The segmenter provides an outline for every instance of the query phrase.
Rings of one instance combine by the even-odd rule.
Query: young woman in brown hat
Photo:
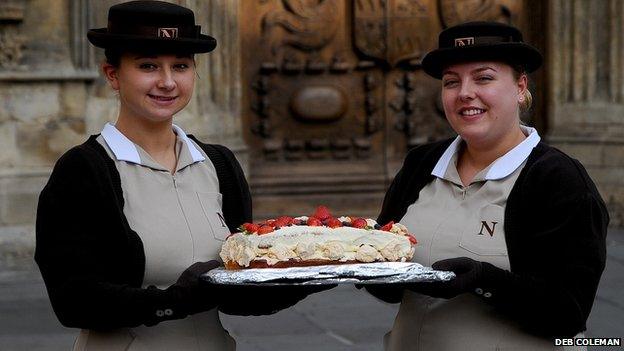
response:
[[[232,152],[222,146],[202,143],[172,123],[173,116],[185,107],[191,99],[196,75],[193,54],[212,51],[216,45],[215,38],[202,34],[191,10],[174,4],[157,1],[134,1],[113,6],[109,11],[107,28],[89,30],[88,37],[91,43],[105,49],[106,61],[101,67],[106,79],[119,96],[119,114],[115,124],[107,124],[100,134],[92,136],[84,143],[71,149],[59,159],[47,184],[40,195],[37,219],[37,238],[35,258],[40,268],[55,312],[63,325],[82,329],[73,348],[77,350],[233,350],[236,344],[221,325],[217,308],[227,313],[244,314],[268,314],[296,303],[311,291],[307,289],[269,288],[228,288],[200,283],[199,275],[219,266],[218,253],[225,238],[241,224],[251,220],[251,199],[243,173]]]
[[[437,269],[454,271],[457,277],[449,282],[409,284],[398,288],[371,286],[368,290],[385,301],[402,303],[393,328],[385,339],[386,350],[540,350],[553,349],[553,338],[582,335],[605,263],[605,239],[608,221],[606,206],[580,162],[541,142],[536,130],[520,123],[520,111],[529,107],[531,96],[527,88],[527,74],[540,67],[542,57],[537,50],[523,42],[521,33],[514,27],[498,23],[472,22],[445,29],[439,36],[439,48],[429,53],[422,62],[424,71],[442,82],[442,100],[447,120],[458,134],[456,138],[422,146],[410,151],[387,193],[378,222],[383,223],[393,220],[405,224],[418,239],[414,260]]]

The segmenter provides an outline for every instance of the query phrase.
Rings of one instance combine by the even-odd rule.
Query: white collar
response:
[[[116,127],[109,123],[106,123],[101,133],[102,136],[114,154],[117,160],[131,162],[137,164],[142,164],[136,145],[120,132]],[[193,162],[204,161],[205,158],[181,128],[174,124],[173,123],[173,128],[177,136],[184,141],[191,155]]]
[[[185,142],[192,157],[193,162],[203,161],[206,159],[205,158],[195,145],[190,139],[184,131],[178,126],[174,124],[172,124],[173,128],[175,131],[178,137],[179,137]]]
[[[520,125],[521,129],[527,137],[519,144],[505,154],[494,161],[490,166],[484,178],[486,180],[495,180],[505,178],[516,170],[528,157],[534,147],[538,144],[541,139],[536,129]],[[457,136],[453,142],[449,145],[436,164],[431,174],[439,178],[444,178],[444,175],[452,159],[453,155],[457,152],[462,141],[461,137]]]

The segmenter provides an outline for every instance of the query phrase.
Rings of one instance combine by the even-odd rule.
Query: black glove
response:
[[[174,285],[182,287],[191,289],[196,287],[199,283],[199,279],[202,274],[220,266],[219,262],[215,260],[204,262],[197,262],[187,268],[180,276]]]
[[[484,266],[489,265],[496,268],[489,264],[464,257],[447,259],[435,262],[431,267],[437,270],[451,271],[455,273],[456,277],[450,281],[440,282],[427,282],[406,284],[407,288],[416,292],[434,297],[450,299],[460,294],[468,292],[472,292],[483,283],[484,273]]]
[[[179,305],[182,309],[181,313],[185,313],[188,315],[209,310],[217,306],[218,298],[213,290],[212,292],[209,285],[204,283],[199,279],[202,274],[220,266],[219,262],[215,260],[204,262],[196,262],[185,270],[180,276],[177,281],[166,290],[174,294],[179,302]]]
[[[313,286],[291,285],[263,286],[249,286],[241,285],[237,286],[227,285],[214,285],[220,297],[219,310],[226,314],[247,316],[250,315],[266,315],[275,313],[281,310],[292,306],[306,297],[311,294],[330,289],[337,285],[319,285]]]
[[[205,262],[197,262],[186,269],[180,276],[175,283],[163,290],[159,289],[155,286],[149,286],[144,293],[144,297],[146,318],[144,324],[148,326],[152,326],[166,320],[180,319],[192,314],[209,310],[216,307],[218,299],[210,289],[199,279],[200,275],[221,265],[218,261],[213,260]]]

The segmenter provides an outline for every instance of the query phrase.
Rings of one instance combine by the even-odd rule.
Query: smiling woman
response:
[[[526,138],[520,127],[519,118],[519,105],[527,88],[527,76],[522,72],[517,80],[514,76],[512,66],[499,62],[469,62],[471,63],[449,65],[444,71],[442,81],[442,100],[447,119],[451,126],[462,138],[465,142],[465,149],[463,155],[459,160],[458,171],[463,183],[468,185],[474,176],[492,162],[512,149]]]
[[[186,107],[193,94],[195,79],[194,54],[208,52],[216,47],[215,39],[202,33],[191,10],[171,3],[158,1],[133,1],[110,7],[107,28],[91,29],[87,35],[91,43],[105,50],[106,61],[101,66],[105,78],[119,96],[119,113],[115,124],[106,124],[100,133],[68,151],[59,159],[47,184],[40,195],[37,216],[37,237],[35,258],[40,268],[54,310],[63,325],[81,329],[74,350],[181,350],[185,349],[232,350],[236,345],[220,322],[218,309],[235,314],[268,314],[291,305],[309,294],[309,289],[229,289],[200,282],[199,275],[221,265],[218,254],[224,239],[243,223],[251,221],[251,202],[248,186],[240,166],[231,151],[222,146],[202,143],[173,123],[176,114]],[[247,295],[263,301],[263,305],[245,304]]]
[[[127,53],[120,56],[119,65],[115,66],[109,63],[104,63],[102,69],[112,88],[119,91],[122,110],[119,115],[120,120],[128,118],[133,114],[154,121],[150,118],[157,116],[163,119],[168,119],[181,110],[187,105],[191,97],[194,85],[195,69],[192,56],[161,55],[155,56],[147,56],[139,54]],[[152,105],[144,105],[146,97]]]
[[[400,288],[381,286],[367,287],[371,293],[389,302],[402,302],[392,330],[385,339],[386,350],[492,350],[497,349],[553,350],[553,337],[582,336],[605,262],[605,236],[609,219],[604,202],[582,165],[576,160],[541,142],[536,129],[520,124],[520,111],[530,105],[530,94],[527,89],[527,74],[537,69],[543,60],[537,50],[523,42],[520,30],[508,25],[486,22],[471,22],[448,28],[439,35],[439,48],[427,54],[422,62],[425,73],[442,81],[442,99],[446,118],[457,134],[456,138],[418,147],[410,152],[388,191],[378,221],[399,221],[419,238],[413,261],[456,273],[456,279],[442,283],[407,284]]]
[[[145,135],[142,131],[147,129],[154,130],[160,125],[166,130],[170,130],[173,116],[184,108],[192,97],[195,79],[195,67],[192,54],[188,55],[162,55],[128,53],[119,54],[116,65],[110,63],[110,58],[102,66],[102,70],[111,87],[119,93],[120,109],[115,127],[128,138],[135,141],[145,149],[155,160],[173,173],[175,168],[176,162],[175,152],[161,148],[157,140],[151,137],[145,141]],[[173,146],[174,133],[167,133],[170,137],[169,145]]]

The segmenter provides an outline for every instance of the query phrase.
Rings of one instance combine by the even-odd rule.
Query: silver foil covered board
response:
[[[211,283],[231,285],[314,285],[337,284],[384,284],[418,282],[447,281],[456,277],[453,272],[435,270],[413,262],[377,262],[371,263],[315,266],[284,268],[265,268],[234,270],[228,270],[224,268],[217,268],[206,273],[201,277]]]

